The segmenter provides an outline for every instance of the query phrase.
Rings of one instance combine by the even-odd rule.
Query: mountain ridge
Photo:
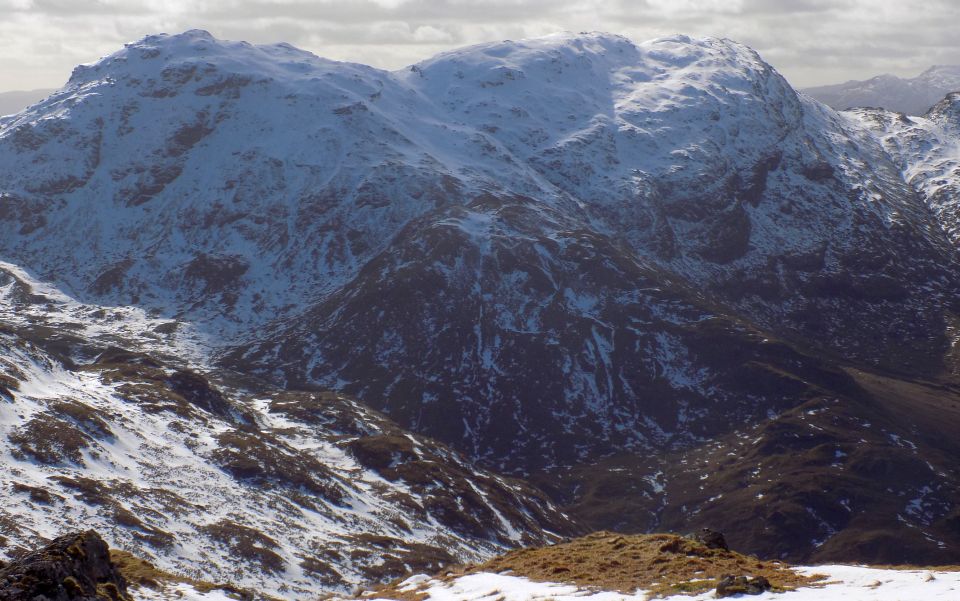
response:
[[[960,65],[933,65],[914,78],[903,78],[887,74],[881,75],[862,81],[852,80],[844,83],[806,88],[802,92],[836,109],[841,110],[854,108],[881,107],[885,109],[910,115],[921,116],[949,93],[960,90]]]

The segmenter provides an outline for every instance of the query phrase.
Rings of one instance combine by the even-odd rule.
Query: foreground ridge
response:
[[[776,561],[764,561],[725,549],[712,547],[695,539],[672,534],[626,535],[610,532],[597,532],[584,537],[547,547],[515,550],[484,563],[459,570],[445,572],[434,581],[415,577],[363,596],[406,598],[425,587],[444,582],[454,587],[462,579],[485,574],[503,574],[535,582],[565,584],[588,590],[614,591],[628,596],[640,591],[653,595],[691,594],[713,589],[727,576],[748,576],[756,581],[760,590],[771,590],[781,592],[815,584],[820,578],[797,573],[784,563]]]
[[[512,601],[548,598],[566,600],[645,601],[652,598],[691,601],[745,595],[758,600],[784,599],[794,601],[834,600],[877,601],[899,598],[953,599],[960,588],[960,568],[877,568],[839,565],[791,566],[782,562],[761,560],[724,549],[711,548],[695,539],[672,534],[624,535],[607,532],[598,532],[582,538],[548,547],[514,551],[482,564],[446,572],[434,577],[418,575],[363,594],[361,599],[391,599],[405,601],[463,601],[491,597]]]

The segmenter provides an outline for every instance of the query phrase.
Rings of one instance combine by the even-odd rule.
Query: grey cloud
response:
[[[592,3],[569,0],[535,0],[524,2],[500,0],[479,0],[468,2],[449,0],[413,0],[396,5],[368,0],[332,0],[324,2],[255,0],[248,2],[219,3],[208,7],[202,7],[197,12],[199,17],[213,19],[235,19],[238,15],[250,17],[289,18],[308,21],[314,20],[346,24],[367,24],[382,21],[405,21],[415,23],[505,23],[523,19],[540,19],[563,16],[578,12]]]
[[[31,0],[29,12],[36,15],[46,15],[56,18],[94,16],[135,15],[150,11],[150,5],[145,2],[136,1],[122,2],[109,2],[102,0]]]
[[[153,32],[203,28],[225,39],[243,39],[258,43],[286,41],[324,56],[394,69],[422,59],[440,50],[483,41],[539,35],[559,30],[603,30],[624,34],[638,41],[672,33],[729,37],[753,46],[796,85],[811,85],[864,77],[887,71],[910,76],[934,63],[960,63],[960,48],[954,26],[960,19],[960,4],[953,0],[931,0],[910,6],[897,0],[192,0],[0,0],[5,17],[0,23],[0,55],[5,57],[5,69],[0,72],[0,90],[60,86],[75,63],[93,60],[131,40]]]
[[[793,16],[799,14],[812,14],[837,13],[857,5],[856,0],[747,0],[742,4],[741,14],[768,14],[788,16]]]

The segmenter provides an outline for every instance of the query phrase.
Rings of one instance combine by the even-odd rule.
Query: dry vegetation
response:
[[[0,372],[0,398],[3,398],[9,401],[14,399],[13,392],[19,390],[19,381],[15,378],[7,374]],[[0,367],[5,367],[1,362]]]
[[[263,486],[272,486],[278,483],[289,489],[297,490],[302,489],[336,504],[342,503],[345,496],[344,490],[338,483],[338,477],[325,465],[313,457],[294,448],[265,432],[236,429],[217,434],[218,447],[212,454],[213,461],[237,480],[256,482]],[[310,502],[308,497],[292,495],[292,500]]]
[[[187,502],[169,491],[154,489],[142,490],[127,484],[114,481],[108,483],[85,477],[53,476],[49,478],[65,489],[72,491],[75,498],[90,506],[100,507],[111,515],[115,523],[128,529],[132,535],[159,550],[169,550],[176,541],[173,534],[148,525],[137,516],[145,510],[135,505],[135,499],[147,493],[154,500],[164,502],[167,510],[174,513]],[[119,500],[124,499],[131,503],[132,510]]]
[[[265,572],[277,574],[282,572],[286,566],[282,557],[272,550],[278,548],[277,542],[259,531],[226,519],[215,523],[201,527],[200,530],[212,538],[228,547],[236,559],[251,563],[257,566]]]
[[[32,418],[25,424],[15,429],[7,437],[12,446],[10,452],[17,459],[29,458],[45,465],[52,465],[72,463],[79,466],[84,466],[82,451],[90,447],[93,442],[91,438],[72,424],[49,413],[42,413]]]
[[[419,543],[405,541],[393,537],[366,533],[345,536],[346,547],[350,549],[350,558],[357,562],[361,571],[369,582],[386,582],[409,573],[435,573],[455,562],[454,557],[444,549]]]
[[[781,592],[804,586],[816,586],[821,577],[808,577],[797,573],[781,562],[762,560],[730,551],[711,549],[696,541],[673,534],[623,535],[607,532],[598,532],[569,542],[547,547],[516,550],[482,564],[446,571],[438,579],[448,581],[460,576],[480,572],[501,573],[506,572],[536,581],[565,583],[587,588],[617,591],[628,594],[641,590],[649,591],[651,597],[675,594],[697,594],[714,588],[724,575],[764,576],[776,591]],[[376,591],[377,597],[413,601],[423,598],[423,594],[416,591],[399,591],[399,581]]]
[[[126,551],[110,549],[110,560],[124,577],[129,585],[135,587],[145,587],[153,589],[158,589],[168,584],[188,584],[198,591],[207,592],[214,590],[221,590],[238,599],[249,600],[254,598],[251,592],[229,585],[217,584],[176,575],[162,570],[150,563]]]

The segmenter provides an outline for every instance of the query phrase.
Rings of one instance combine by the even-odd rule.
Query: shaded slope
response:
[[[547,222],[530,200],[503,201],[491,197],[410,227],[392,249],[367,266],[359,279],[291,325],[274,334],[275,344],[245,347],[227,360],[240,368],[269,357],[288,383],[319,382],[342,387],[404,423],[467,450],[502,469],[521,472],[572,463],[626,449],[651,451],[691,444],[786,409],[814,382],[842,389],[845,379],[819,362],[774,342],[749,325],[711,311],[678,283],[603,236]],[[320,358],[305,371],[301,359],[306,352]]]
[[[732,547],[755,555],[808,563],[853,561],[887,564],[955,564],[960,543],[956,501],[960,486],[959,475],[951,459],[958,451],[954,433],[960,424],[960,396],[955,385],[909,381],[861,371],[850,372],[857,387],[841,395],[811,389],[802,405],[754,425],[744,424],[732,433],[687,451],[657,457],[621,455],[565,471],[541,480],[546,485],[563,481],[567,488],[553,494],[571,500],[570,514],[595,527],[614,527],[626,531],[674,530],[684,532],[703,527],[723,529]]]

